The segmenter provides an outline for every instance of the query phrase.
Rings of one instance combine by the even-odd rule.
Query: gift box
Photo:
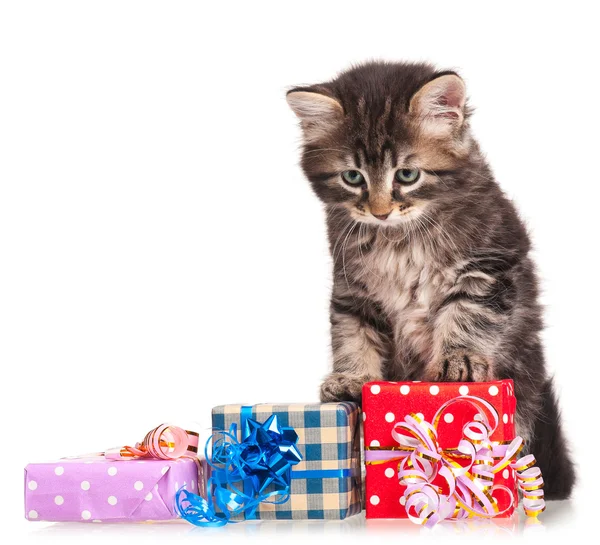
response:
[[[288,500],[278,504],[261,502],[252,514],[244,513],[244,518],[271,519],[344,519],[362,511],[361,491],[360,410],[358,404],[341,402],[321,404],[260,404],[251,406],[237,405],[226,405],[215,407],[212,412],[213,429],[229,430],[232,424],[237,424],[237,439],[240,440],[245,421],[249,419],[262,423],[267,421],[275,414],[279,427],[292,427],[298,437],[296,446],[302,460],[291,468],[290,493]]]
[[[364,436],[366,467],[366,518],[407,518],[405,487],[399,482],[400,456],[406,454],[406,445],[400,446],[398,440],[398,430],[415,429],[418,435],[420,422],[430,423],[437,434],[437,442],[444,457],[452,464],[464,464],[465,456],[456,451],[463,436],[465,424],[481,422],[488,412],[490,422],[497,418],[496,428],[489,437],[493,445],[503,445],[515,439],[514,416],[516,405],[512,380],[503,380],[485,383],[376,382],[364,384],[362,397],[363,401]],[[509,517],[518,503],[515,470],[508,464],[504,469],[494,474],[491,496],[497,503],[498,516]],[[442,491],[443,479],[438,478],[433,482]],[[411,414],[415,416],[404,426],[406,416]],[[487,402],[492,409],[481,411],[477,406],[485,408]],[[425,440],[432,435],[432,431],[426,431]]]
[[[121,461],[110,460],[101,456],[62,459],[56,462],[29,464],[25,469],[25,516],[29,520],[60,522],[65,521],[88,522],[166,520],[178,517],[175,507],[175,494],[181,487],[195,493],[203,489],[203,470],[200,461],[192,458],[131,460]]]

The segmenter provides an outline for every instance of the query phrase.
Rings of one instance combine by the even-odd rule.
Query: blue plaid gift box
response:
[[[341,402],[320,404],[260,404],[251,406],[239,405],[224,405],[213,408],[212,415],[213,428],[228,430],[232,423],[238,423],[238,435],[244,418],[251,418],[262,423],[275,413],[280,425],[293,427],[298,435],[298,446],[303,460],[292,468],[291,494],[289,500],[283,504],[261,503],[256,512],[255,518],[272,520],[327,519],[343,519],[361,512],[360,409],[356,403]]]

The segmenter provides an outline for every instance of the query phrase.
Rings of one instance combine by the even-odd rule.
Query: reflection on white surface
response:
[[[440,524],[430,531],[407,520],[366,520],[363,513],[342,521],[249,521],[220,528],[205,528],[193,527],[182,521],[128,524],[118,523],[107,524],[95,523],[59,523],[42,525],[28,523],[29,537],[47,542],[62,542],[70,538],[103,541],[120,542],[143,539],[146,543],[159,542],[164,543],[174,539],[204,539],[210,537],[210,542],[222,542],[233,543],[255,538],[267,543],[281,542],[282,537],[288,543],[294,543],[297,536],[304,544],[309,538],[321,543],[323,538],[333,541],[348,542],[356,541],[367,545],[370,538],[392,538],[398,535],[416,537],[421,541],[437,541],[443,538],[446,543],[471,537],[489,539],[493,541],[502,540],[512,537],[524,537],[530,541],[560,527],[575,529],[574,509],[571,501],[561,502],[549,502],[546,512],[539,519],[530,519],[521,512],[509,519],[487,520],[472,519],[460,522],[449,522]]]

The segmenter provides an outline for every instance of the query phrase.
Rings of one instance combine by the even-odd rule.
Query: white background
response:
[[[19,543],[63,542],[83,539],[160,542],[174,538],[299,541],[324,535],[330,540],[401,539],[403,535],[447,538],[506,534],[504,529],[448,526],[426,533],[405,523],[366,524],[360,516],[340,524],[247,524],[209,532],[184,525],[47,525],[23,520],[23,468],[26,464],[133,442],[164,420],[208,427],[211,406],[226,402],[316,401],[318,386],[329,365],[328,301],[330,273],[322,209],[298,168],[299,129],[284,99],[287,86],[323,81],[353,63],[372,58],[426,60],[463,73],[476,112],[472,124],[503,188],[517,203],[532,232],[547,309],[546,352],[560,391],[566,428],[579,464],[580,485],[573,501],[551,507],[539,526],[518,531],[565,535],[584,531],[598,476],[592,447],[599,383],[598,328],[598,126],[597,21],[587,3],[517,2],[244,2],[22,1],[0,3],[0,351],[3,419],[0,508],[1,532]]]

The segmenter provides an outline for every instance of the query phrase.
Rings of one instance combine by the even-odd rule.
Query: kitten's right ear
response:
[[[306,140],[313,140],[327,133],[341,121],[343,117],[343,109],[340,103],[336,99],[316,91],[300,90],[292,90],[287,93],[286,98],[289,105],[301,122]]]
[[[307,120],[311,121],[320,120],[332,120],[343,115],[343,110],[341,105],[337,100],[319,92],[300,90],[292,90],[287,93],[286,98],[290,107],[301,120]]]

